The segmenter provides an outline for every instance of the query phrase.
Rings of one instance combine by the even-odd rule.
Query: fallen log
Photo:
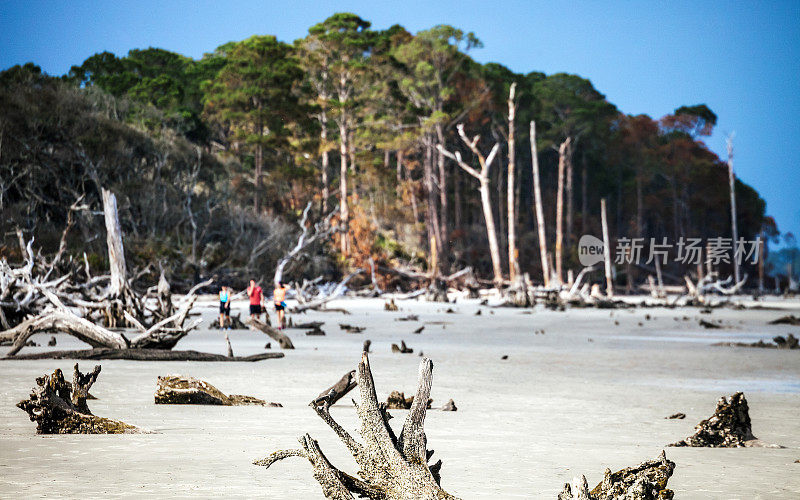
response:
[[[714,346],[739,347],[760,348],[786,349],[791,350],[800,349],[800,340],[792,334],[790,334],[786,337],[778,336],[772,338],[773,343],[769,343],[762,340],[753,343],[735,342],[722,342],[711,344]]]
[[[234,361],[251,362],[284,357],[283,353],[262,353],[254,355],[232,358],[225,355],[186,350],[136,349],[126,349],[96,348],[95,349],[50,351],[18,355],[10,357],[0,358],[4,360],[66,359],[75,360],[110,360],[115,359],[145,361]]]
[[[700,422],[695,428],[696,433],[681,441],[668,445],[674,447],[701,447],[724,448],[751,447],[780,447],[778,446],[765,444],[752,435],[751,422],[749,414],[749,408],[743,392],[736,392],[729,398],[722,397],[718,400],[716,408],[712,416]]]
[[[363,353],[357,372],[357,382],[360,392],[360,401],[356,407],[361,426],[360,431],[364,445],[358,442],[331,417],[328,404],[318,405],[313,401],[309,404],[314,410],[331,428],[346,446],[359,466],[359,477],[352,476],[334,467],[324,455],[317,442],[308,433],[300,438],[301,448],[277,451],[253,464],[268,467],[282,459],[295,456],[307,458],[314,469],[314,477],[319,482],[326,497],[332,499],[353,499],[354,495],[376,499],[456,499],[440,487],[440,476],[441,460],[430,466],[428,462],[434,452],[427,450],[424,423],[427,406],[419,402],[429,400],[433,365],[429,359],[423,359],[420,365],[418,386],[415,402],[406,417],[400,436],[395,435],[388,423],[390,416],[378,401],[367,354]]]
[[[156,404],[179,404],[212,405],[230,406],[253,405],[268,406],[265,401],[251,396],[241,395],[226,395],[208,382],[191,377],[187,377],[176,375],[159,376],[157,380],[157,387],[154,398]],[[269,403],[269,406],[281,406],[276,403]]]
[[[278,343],[282,349],[295,349],[290,338],[279,331],[256,318],[249,318],[246,322],[250,327],[251,329],[260,331],[270,337]]]
[[[633,500],[668,500],[674,498],[674,492],[667,488],[667,483],[675,468],[675,463],[667,459],[663,451],[657,459],[644,462],[637,466],[623,469],[613,473],[607,468],[604,475],[604,479],[593,489],[589,491],[585,476],[576,477],[572,485],[566,483],[562,492],[558,496],[558,500],[612,500],[616,499]]]
[[[783,316],[774,320],[767,323],[771,325],[788,324],[786,325],[800,326],[800,318],[792,315],[786,315],[788,316]]]
[[[37,423],[37,434],[108,434],[137,433],[144,432],[130,424],[93,415],[86,404],[90,389],[100,373],[101,368],[98,364],[91,373],[84,374],[79,371],[77,362],[74,367],[73,380],[71,384],[65,380],[60,369],[56,369],[52,375],[45,375],[36,379],[37,385],[32,391],[28,399],[17,403],[18,407],[28,413],[30,420]]]

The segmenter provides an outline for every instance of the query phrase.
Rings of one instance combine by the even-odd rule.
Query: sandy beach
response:
[[[448,305],[412,300],[398,301],[399,312],[385,312],[383,299],[341,299],[330,304],[353,313],[313,312],[293,317],[295,321],[324,321],[325,336],[306,336],[303,330],[287,330],[297,348],[279,359],[250,363],[101,361],[102,373],[91,392],[100,399],[89,402],[92,412],[158,432],[153,434],[97,436],[36,436],[35,426],[15,404],[27,396],[37,377],[59,368],[71,374],[73,361],[0,361],[0,498],[185,498],[323,498],[305,459],[286,459],[267,470],[250,463],[276,450],[295,447],[299,436],[310,432],[334,465],[354,473],[355,465],[344,446],[306,404],[357,364],[364,339],[372,340],[371,363],[380,399],[393,390],[415,392],[419,350],[434,361],[433,406],[425,422],[429,446],[443,462],[442,486],[462,498],[555,498],[564,483],[583,473],[592,487],[601,480],[605,467],[617,470],[657,456],[663,448],[677,466],[669,484],[679,498],[756,499],[799,498],[800,490],[800,404],[800,352],[712,346],[715,342],[768,340],[779,334],[798,333],[798,327],[766,324],[772,319],[800,311],[800,300],[764,302],[781,310],[718,309],[703,315],[697,308],[616,310],[574,309],[563,312],[486,307],[471,299]],[[748,399],[755,437],[786,449],[732,449],[664,448],[691,434],[696,423],[712,414],[717,398],[742,390]],[[186,374],[208,381],[227,393],[246,394],[281,403],[283,407],[156,406],[153,401],[157,375]],[[222,333],[206,328],[218,308],[213,298],[203,298],[195,309],[203,314],[204,324],[176,347],[225,354]],[[270,339],[258,332],[231,331],[230,339],[236,355],[258,354]],[[348,396],[331,409],[334,418],[355,433],[356,414]],[[58,349],[85,347],[72,337],[58,335]],[[392,354],[389,346],[404,339],[414,354]],[[699,318],[722,320],[723,328],[708,330],[698,324]],[[338,327],[339,322],[367,327],[362,334],[345,333]],[[459,411],[443,412],[434,409],[453,398]],[[401,426],[405,411],[393,410],[395,427]],[[418,314],[420,321],[396,321],[407,314]],[[687,414],[684,420],[664,419],[677,411]],[[32,339],[45,347],[50,336],[40,335]],[[245,302],[233,308],[244,316]],[[82,362],[85,370],[96,362]],[[421,335],[411,332],[424,325]]]

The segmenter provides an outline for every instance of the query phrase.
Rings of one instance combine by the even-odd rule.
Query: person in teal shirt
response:
[[[220,329],[230,329],[230,320],[231,292],[230,287],[223,285],[220,290],[219,294],[220,304],[220,313],[219,317],[220,325]]]

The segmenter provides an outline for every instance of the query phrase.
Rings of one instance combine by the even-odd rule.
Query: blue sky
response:
[[[254,34],[272,34],[288,42],[305,35],[309,26],[336,12],[351,11],[371,21],[376,29],[400,23],[412,32],[445,23],[476,33],[485,46],[471,54],[480,62],[500,62],[515,71],[571,72],[587,78],[624,112],[659,117],[682,105],[705,103],[720,116],[716,132],[706,143],[719,154],[724,154],[726,133],[735,131],[735,169],[739,178],[755,187],[767,201],[767,212],[775,217],[781,230],[800,234],[800,1],[742,2],[646,2],[642,1],[510,2],[479,1],[438,2],[407,0],[399,2],[245,1],[214,2],[206,1],[16,1],[0,0],[0,69],[32,60],[50,74],[62,74],[94,53],[107,50],[123,56],[131,48],[161,47],[196,58],[227,41],[242,39]]]

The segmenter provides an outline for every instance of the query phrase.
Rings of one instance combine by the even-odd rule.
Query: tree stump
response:
[[[668,445],[675,447],[711,447],[718,448],[757,447],[776,447],[763,443],[752,435],[751,422],[749,415],[749,408],[743,392],[737,392],[728,398],[722,397],[718,400],[716,408],[712,416],[700,422],[695,428],[695,434],[675,443]]]
[[[158,377],[158,385],[155,395],[155,404],[179,404],[212,405],[230,406],[243,405],[268,405],[265,401],[251,396],[241,395],[226,395],[215,387],[207,382],[191,377],[173,375]]]
[[[558,500],[613,500],[617,499],[632,500],[668,500],[673,498],[674,492],[666,487],[675,467],[675,463],[667,459],[663,451],[657,459],[644,462],[637,466],[623,469],[614,473],[606,469],[603,481],[593,489],[589,491],[585,475],[574,479],[572,486],[565,484],[563,490],[558,496]]]
[[[122,422],[92,415],[85,401],[91,397],[88,391],[97,379],[101,369],[100,365],[95,366],[94,370],[87,374],[80,373],[77,362],[74,367],[73,381],[71,384],[65,380],[60,369],[56,369],[52,375],[45,375],[36,379],[37,385],[32,391],[28,399],[20,402],[16,405],[28,413],[30,420],[37,422],[37,434],[107,434],[138,433],[143,432],[134,426]]]
[[[354,499],[355,495],[375,499],[452,499],[457,498],[442,489],[439,485],[441,461],[429,466],[428,461],[433,453],[427,450],[424,423],[427,407],[420,402],[428,401],[431,387],[433,363],[425,358],[420,364],[418,386],[414,403],[407,416],[400,436],[396,437],[388,422],[390,417],[384,405],[378,402],[367,353],[363,353],[357,372],[357,382],[360,392],[360,401],[356,407],[361,426],[361,436],[364,444],[358,442],[331,417],[327,401],[321,407],[314,400],[309,404],[315,411],[332,429],[347,447],[359,466],[358,478],[336,469],[324,455],[317,442],[307,434],[299,438],[302,448],[276,451],[266,458],[253,463],[267,467],[284,458],[298,456],[307,458],[314,469],[314,477],[321,484],[324,495],[330,499]]]

